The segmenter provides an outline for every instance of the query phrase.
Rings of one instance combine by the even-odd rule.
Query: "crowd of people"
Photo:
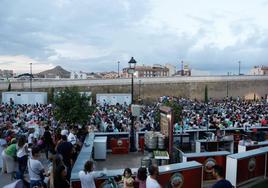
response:
[[[247,100],[235,99],[229,98],[222,100],[210,100],[206,102],[181,98],[168,98],[164,100],[171,100],[178,104],[178,105],[182,106],[182,112],[181,116],[182,120],[181,122],[175,122],[175,129],[188,129],[217,128],[229,128],[231,127],[236,128],[255,127],[264,126],[268,125],[268,104],[266,100],[251,101]]]
[[[57,121],[53,115],[53,105],[30,105],[0,104],[0,150],[1,154],[0,167],[4,173],[9,173],[17,178],[24,179],[26,171],[28,171],[31,187],[42,182],[44,178],[50,187],[69,187],[70,176],[72,167],[86,135],[89,131],[102,132],[129,132],[132,118],[129,106],[125,105],[116,105],[112,106],[107,104],[103,106],[97,106],[93,114],[90,114],[86,125],[68,125],[63,122]],[[164,100],[172,101],[182,106],[181,122],[175,122],[174,130],[186,129],[203,128],[209,126],[209,128],[246,127],[267,126],[268,118],[268,104],[265,100],[253,101],[247,101],[239,99],[228,99],[220,101],[210,100],[206,103],[194,100],[179,98],[165,98]],[[140,116],[134,119],[134,126],[136,131],[141,131],[160,130],[159,122],[157,120],[158,110],[162,101],[151,105],[143,106],[141,109]],[[81,180],[89,174],[92,170],[92,164],[89,162],[85,164],[84,173],[80,173]],[[40,152],[44,152],[50,167],[46,170],[40,160]],[[126,186],[127,181],[133,181],[126,176],[132,172],[127,169],[124,174],[123,182]],[[144,181],[144,177],[140,180]],[[45,179],[43,175],[47,176]]]
[[[57,121],[53,116],[52,105],[27,105],[1,104],[0,109],[0,134],[1,154],[0,167],[3,173],[8,173],[15,178],[25,180],[25,174],[27,169],[30,182],[30,187],[41,184],[46,176],[47,181],[50,187],[69,187],[69,183],[72,167],[87,133],[87,129],[83,126],[75,125],[69,125]],[[45,159],[47,163],[51,168],[46,170],[41,162],[40,154],[41,152],[45,154]]]
[[[96,110],[92,115],[90,121],[90,129],[96,132],[129,132],[132,119],[130,110],[131,111],[128,105],[119,105],[119,104],[112,106],[107,104],[107,105],[102,106],[98,106],[97,105]],[[157,109],[159,106],[159,104],[153,104],[155,105],[147,106],[142,106],[140,113],[140,116],[134,119],[134,126],[136,131],[144,131],[149,130],[147,131],[154,130],[159,131],[160,127],[159,128],[159,124],[160,123],[155,120]]]

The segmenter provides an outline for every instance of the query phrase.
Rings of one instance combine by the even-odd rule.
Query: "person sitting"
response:
[[[212,187],[213,188],[233,188],[232,184],[227,180],[224,179],[224,171],[222,167],[218,165],[214,165],[213,168],[213,169],[212,173],[214,177],[215,177],[217,181]]]

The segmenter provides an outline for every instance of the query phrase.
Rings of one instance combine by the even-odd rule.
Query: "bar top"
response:
[[[193,153],[183,153],[182,155],[185,157],[199,157],[212,156],[216,156],[227,155],[231,154],[230,152],[226,151],[217,151],[215,152],[209,152]]]
[[[267,147],[263,147],[265,148],[256,149],[244,152],[236,153],[237,154],[228,155],[228,157],[235,159],[240,159],[247,158],[247,157],[259,155],[268,152],[265,150],[268,150],[268,148]]]
[[[264,141],[262,141],[255,144],[250,144],[240,145],[243,146],[257,146],[268,145],[268,140]]]
[[[220,140],[213,140],[199,139],[201,140],[196,140],[196,142],[200,142],[204,143],[209,142],[233,142],[233,140],[228,139],[224,140],[226,139]]]
[[[78,175],[78,172],[84,168],[84,164],[87,160],[91,160],[92,154],[93,145],[94,139],[94,133],[89,133],[86,138],[84,142],[83,146],[78,156],[72,169],[71,175],[71,179],[77,175]]]
[[[162,174],[170,173],[184,170],[188,169],[199,168],[203,165],[195,161],[189,161],[191,162],[177,163],[168,165],[160,166],[159,167],[159,173]],[[112,169],[114,170],[99,171],[95,171],[96,175],[99,179],[108,179],[106,178],[112,177],[123,174],[124,169]],[[71,182],[72,181],[77,181],[79,178],[79,171],[83,169],[82,167],[80,170],[74,173],[72,172]],[[134,175],[138,174],[137,173],[138,168],[132,168],[131,170]]]

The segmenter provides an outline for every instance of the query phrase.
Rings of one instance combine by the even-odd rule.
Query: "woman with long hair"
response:
[[[55,171],[54,178],[54,187],[57,188],[70,188],[70,184],[66,178],[67,174],[67,169],[65,165],[60,164],[56,169]]]
[[[16,146],[17,150],[17,154],[16,152],[18,163],[19,177],[20,179],[24,179],[24,174],[27,166],[28,152],[28,146],[26,142],[26,138],[25,136],[21,136],[20,138],[19,136],[18,142]]]
[[[132,177],[132,172],[130,168],[125,168],[122,179],[123,180],[124,188],[134,188],[134,179]]]
[[[146,188],[146,183],[147,173],[147,169],[143,167],[140,167],[138,170],[136,179],[134,180],[139,183],[139,188]]]
[[[48,184],[49,188],[55,188],[54,183],[55,176],[56,172],[56,170],[60,165],[64,165],[63,161],[62,160],[62,156],[59,154],[57,154],[53,156],[51,160],[52,161],[52,165],[49,167],[48,172],[49,177],[48,180]]]

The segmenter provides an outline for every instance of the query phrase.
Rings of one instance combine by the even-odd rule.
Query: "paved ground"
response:
[[[123,169],[128,167],[131,168],[136,168],[141,166],[141,160],[144,156],[144,154],[143,154],[139,152],[135,153],[130,154],[132,155],[125,154],[121,155],[117,154],[108,154],[107,156],[107,160],[103,161],[96,161],[96,170],[103,170],[105,167],[107,170],[116,169]]]

